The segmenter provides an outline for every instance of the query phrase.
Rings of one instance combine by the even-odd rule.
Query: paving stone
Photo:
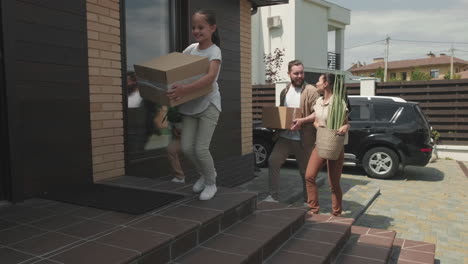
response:
[[[392,230],[396,230],[398,238],[413,240],[436,244],[435,257],[441,263],[464,263],[464,256],[468,255],[468,247],[461,246],[467,237],[466,230],[468,215],[468,198],[466,190],[468,186],[468,181],[456,161],[438,159],[435,163],[431,163],[424,167],[415,167],[409,166],[405,168],[404,172],[389,180],[368,179],[381,190],[381,194],[369,208],[364,215],[357,220],[356,224],[371,227]],[[343,175],[344,178],[356,176]]]

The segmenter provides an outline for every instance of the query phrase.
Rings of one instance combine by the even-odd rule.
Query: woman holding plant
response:
[[[316,145],[309,160],[305,176],[307,193],[308,198],[307,202],[311,212],[315,214],[319,213],[319,209],[318,195],[316,183],[316,178],[320,169],[327,163],[329,185],[331,186],[332,200],[332,214],[336,216],[340,216],[342,211],[342,191],[340,185],[340,180],[342,171],[344,156],[344,146],[347,142],[347,134],[350,127],[347,120],[348,113],[346,92],[342,78],[333,74],[322,74],[315,86],[322,95],[317,101],[314,107],[315,115],[315,120],[314,125],[320,134],[319,130],[325,131],[327,130],[332,132],[333,136],[321,139],[318,134]],[[329,156],[320,149],[321,145],[328,145],[333,142],[335,155]]]

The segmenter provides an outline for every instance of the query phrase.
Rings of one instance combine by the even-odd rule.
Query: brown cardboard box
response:
[[[263,126],[268,128],[285,129],[290,129],[292,125],[292,121],[295,119],[300,118],[302,113],[300,108],[295,108],[285,107],[279,106],[281,107],[263,107],[263,111],[262,115],[263,121]]]
[[[146,99],[154,102],[166,104],[173,106],[186,102],[209,93],[213,90],[211,84],[183,97],[176,101],[169,100],[166,95],[167,90],[175,83],[179,82],[184,83],[190,83],[196,80],[208,72],[209,66],[209,60],[205,57],[174,52],[140,64],[135,64],[134,66],[139,86],[141,96]]]

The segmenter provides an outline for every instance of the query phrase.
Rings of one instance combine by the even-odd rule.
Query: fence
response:
[[[275,106],[275,84],[267,85],[252,85],[252,108],[253,120],[254,124],[261,122],[262,118],[262,110],[264,106]]]
[[[383,96],[391,96],[400,97],[408,101],[418,102],[420,106],[434,130],[437,130],[440,134],[439,144],[448,145],[468,145],[468,80],[463,79],[459,80],[416,81],[400,82],[376,83],[376,95]],[[253,85],[253,122],[261,121],[261,110],[263,106],[275,106],[275,90],[274,85]],[[348,94],[353,95],[359,95],[360,88],[360,84],[348,84]]]

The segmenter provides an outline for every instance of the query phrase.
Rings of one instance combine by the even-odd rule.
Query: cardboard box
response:
[[[168,104],[172,107],[210,93],[213,89],[211,84],[183,97],[176,101],[170,100],[166,97],[166,92],[170,89],[173,84],[178,82],[187,84],[196,80],[207,73],[209,68],[209,60],[205,57],[174,52],[143,63],[134,65],[141,96],[146,99],[158,103]]]
[[[280,107],[263,107],[262,117],[263,121],[263,126],[268,128],[285,129],[290,129],[292,125],[293,120],[301,117],[302,112],[300,108]]]

